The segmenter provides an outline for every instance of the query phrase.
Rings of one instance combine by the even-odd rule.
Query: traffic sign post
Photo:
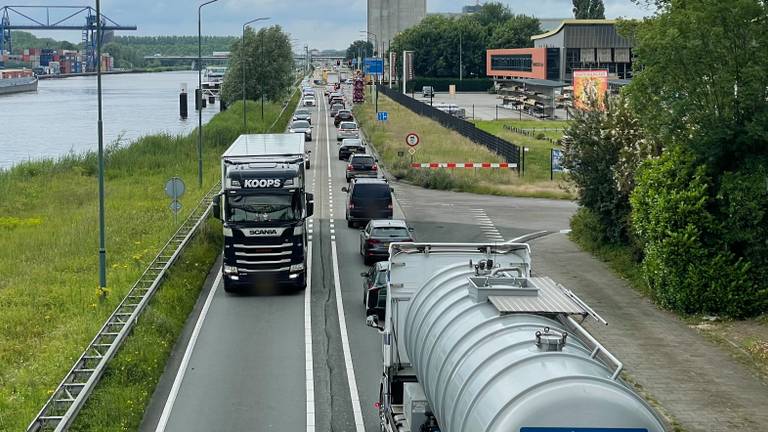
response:
[[[185,183],[178,177],[173,177],[167,181],[164,188],[166,194],[172,201],[169,207],[174,215],[174,224],[177,224],[177,217],[183,206],[178,200],[185,192]]]
[[[414,147],[418,145],[420,143],[420,139],[418,135],[415,133],[409,133],[406,137],[406,142],[410,147]]]

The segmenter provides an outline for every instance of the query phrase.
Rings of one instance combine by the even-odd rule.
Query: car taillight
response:
[[[349,203],[348,207],[349,209],[353,209],[355,208],[353,203]]]
[[[375,163],[372,168],[373,171],[377,171],[378,169],[378,167]]]
[[[347,171],[352,171],[353,169],[353,168],[352,164],[348,164],[347,169]]]
[[[376,244],[380,243],[380,240],[375,239],[371,238],[370,237],[367,241],[367,243],[372,244]]]
[[[392,209],[393,207],[392,203],[389,203],[387,207],[388,209]]]

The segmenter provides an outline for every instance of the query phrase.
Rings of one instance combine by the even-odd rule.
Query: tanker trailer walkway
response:
[[[662,311],[616,276],[604,263],[581,250],[564,235],[555,234],[532,241],[534,270],[551,277],[569,287],[596,310],[611,324],[606,327],[589,324],[588,328],[603,344],[622,360],[632,379],[642,386],[644,392],[660,404],[686,432],[703,432],[768,431],[768,383],[735,359],[723,348],[708,340],[670,312]]]

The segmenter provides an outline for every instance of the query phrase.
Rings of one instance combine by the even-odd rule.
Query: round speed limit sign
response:
[[[409,133],[406,137],[406,142],[410,147],[414,147],[418,145],[420,141],[420,140],[419,136],[415,133]]]

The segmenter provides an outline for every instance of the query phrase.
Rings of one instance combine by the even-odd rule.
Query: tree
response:
[[[222,98],[230,103],[243,97],[243,67],[245,67],[245,79],[246,99],[258,100],[262,97],[271,101],[277,101],[283,98],[294,82],[294,61],[288,34],[284,32],[279,25],[266,28],[261,28],[258,33],[249,28],[245,31],[245,39],[234,42],[231,48],[231,56],[228,70],[222,88]]]
[[[603,0],[573,0],[573,12],[576,19],[605,19],[605,9]]]
[[[507,6],[499,2],[488,2],[483,4],[479,11],[471,16],[479,22],[484,27],[494,27],[502,24],[514,16]]]
[[[514,15],[503,23],[497,26],[492,34],[488,43],[488,48],[521,48],[533,46],[532,36],[542,33],[540,25],[540,21],[536,18],[524,15]]]
[[[355,59],[362,54],[363,57],[369,57],[373,56],[374,49],[373,45],[370,41],[358,40],[352,43],[347,49],[345,59],[350,60]]]

